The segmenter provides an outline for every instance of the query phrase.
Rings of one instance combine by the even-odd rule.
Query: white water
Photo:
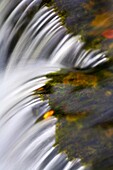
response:
[[[56,71],[63,67],[74,67],[81,68],[94,67],[108,60],[105,53],[98,50],[93,51],[89,50],[89,51],[84,50],[84,44],[81,40],[79,35],[75,36],[68,34],[54,10],[44,6],[36,12],[31,20],[27,24],[26,22],[28,13],[32,10],[33,6],[39,6],[41,1],[39,0],[19,0],[16,2],[13,0],[2,0],[0,3],[0,75],[0,139],[0,170],[76,170],[87,169],[81,165],[79,158],[71,162],[68,161],[66,154],[62,153],[58,153],[57,147],[53,147],[55,140],[55,126],[57,119],[53,117],[35,124],[36,120],[40,118],[44,113],[50,110],[49,101],[42,101],[40,98],[33,95],[33,91],[45,85],[45,83],[50,80],[46,78],[46,74]],[[17,41],[15,41],[14,37],[20,29],[22,31],[22,24],[26,23],[23,32]],[[14,41],[12,50],[9,54],[10,46]]]

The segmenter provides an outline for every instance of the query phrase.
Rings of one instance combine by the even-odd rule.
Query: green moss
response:
[[[86,37],[82,36],[84,37],[83,40],[83,41],[87,43],[85,43],[85,48],[86,50],[91,49],[100,49],[101,51],[102,47],[102,44],[101,44],[104,39],[102,36],[98,37]]]

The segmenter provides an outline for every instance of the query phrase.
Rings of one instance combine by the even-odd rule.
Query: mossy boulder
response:
[[[37,94],[41,94],[43,99],[49,99],[49,103],[52,110],[52,114],[58,119],[56,126],[56,141],[55,145],[59,148],[59,152],[65,152],[70,160],[74,159],[79,158],[84,165],[91,166],[96,170],[101,170],[104,163],[106,170],[110,170],[111,166],[113,169],[113,165],[112,161],[113,153],[112,149],[113,147],[113,107],[112,103],[113,97],[113,74],[111,70],[107,69],[101,70],[97,72],[91,73],[86,73],[73,70],[63,70],[59,71],[59,72],[47,75],[47,77],[52,79],[39,91],[37,89]]]

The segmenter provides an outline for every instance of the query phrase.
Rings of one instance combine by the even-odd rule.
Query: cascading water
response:
[[[60,19],[53,7],[41,6],[41,0],[22,0],[14,1],[2,0],[0,3],[0,66],[1,72],[0,77],[1,81],[0,86],[0,103],[1,107],[0,116],[0,170],[77,170],[85,170],[90,168],[82,164],[80,159],[78,156],[75,160],[69,161],[66,152],[59,153],[58,145],[54,146],[55,142],[55,135],[57,118],[52,116],[46,119],[43,118],[45,114],[52,110],[49,104],[49,98],[43,100],[40,94],[36,95],[35,91],[44,87],[52,79],[47,76],[49,73],[53,73],[62,69],[67,69],[73,68],[82,69],[93,68],[108,61],[106,53],[99,50],[88,50],[84,49],[84,43],[81,39],[80,35],[75,36],[68,33],[66,29],[62,24]]]

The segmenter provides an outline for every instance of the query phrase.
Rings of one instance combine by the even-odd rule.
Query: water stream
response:
[[[74,35],[68,32],[66,28],[62,24],[61,20],[53,7],[49,7],[45,5],[41,6],[41,0],[1,0],[0,3],[0,107],[0,170],[78,170],[86,170],[90,169],[90,165],[86,166],[81,161],[79,157],[73,160],[68,160],[68,155],[64,152],[60,153],[57,145],[55,145],[55,141],[57,117],[51,116],[47,118],[43,117],[52,110],[49,101],[49,97],[43,100],[40,94],[35,95],[35,91],[44,87],[52,79],[47,76],[48,74],[57,72],[62,69],[66,70],[75,69],[92,69],[99,65],[106,63],[109,60],[107,56],[106,51],[102,51],[98,49],[94,50],[86,50],[80,35]]]

